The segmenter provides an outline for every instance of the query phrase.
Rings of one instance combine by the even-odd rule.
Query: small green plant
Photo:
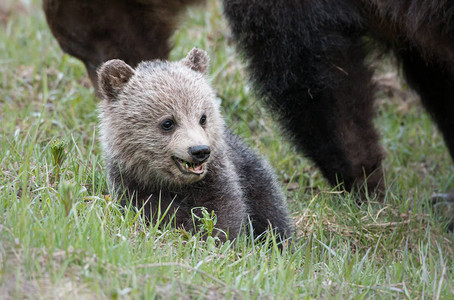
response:
[[[52,179],[52,183],[58,184],[60,180],[61,172],[63,163],[65,160],[67,156],[65,149],[67,145],[68,144],[64,141],[59,139],[53,139],[50,144],[50,152],[52,157],[53,173]]]
[[[74,199],[73,190],[74,192],[74,184],[68,181],[64,181],[59,184],[58,192],[59,190],[60,199],[63,205],[64,205],[66,216],[68,216],[70,212],[73,205]]]
[[[212,237],[214,231],[220,231],[220,229],[217,229],[215,226],[217,222],[217,217],[214,211],[209,212],[205,207],[194,207],[191,211],[194,228],[197,228],[198,232],[203,236]]]

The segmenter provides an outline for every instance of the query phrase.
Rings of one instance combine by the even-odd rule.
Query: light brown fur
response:
[[[225,148],[221,133],[225,125],[219,111],[219,105],[216,101],[215,94],[202,73],[188,69],[191,63],[185,60],[173,64],[172,68],[162,69],[158,67],[148,68],[149,63],[145,62],[139,65],[136,73],[124,63],[115,60],[105,64],[99,71],[101,75],[114,65],[121,68],[127,74],[134,72],[128,82],[121,86],[122,92],[118,94],[115,101],[101,101],[101,131],[103,135],[101,139],[107,156],[123,164],[125,169],[133,169],[137,175],[137,179],[143,184],[151,185],[150,178],[158,179],[157,186],[169,186],[190,183],[203,178],[183,176],[172,161],[168,159],[175,154],[187,161],[191,160],[187,150],[191,145],[208,144],[212,147],[215,157],[217,149]],[[172,135],[160,132],[159,125],[163,120],[171,117],[177,121],[177,128]],[[199,126],[199,118],[205,113],[211,117],[208,121],[210,125],[204,129]],[[120,83],[122,75],[109,73],[112,82]],[[106,95],[113,93],[102,87],[102,92]],[[206,61],[205,68],[199,67],[200,71],[206,71]]]

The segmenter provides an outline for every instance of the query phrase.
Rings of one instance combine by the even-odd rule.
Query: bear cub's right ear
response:
[[[104,99],[109,100],[113,100],[118,94],[133,75],[134,75],[135,71],[127,64],[123,61],[118,59],[113,59],[106,62],[99,68],[97,72],[98,78],[98,85],[102,95]]]
[[[186,66],[195,71],[204,74],[206,74],[209,62],[209,58],[207,52],[201,49],[195,48],[193,48],[184,59],[181,60],[181,63]]]

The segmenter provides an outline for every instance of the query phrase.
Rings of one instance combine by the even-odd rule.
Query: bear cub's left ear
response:
[[[193,48],[184,59],[180,61],[186,66],[190,68],[195,71],[205,74],[207,70],[209,62],[209,58],[207,52],[201,49],[195,48]]]
[[[121,60],[117,59],[113,59],[106,62],[99,68],[97,72],[98,78],[98,85],[102,94],[103,98],[110,101],[114,99],[134,74],[136,72],[128,64]]]

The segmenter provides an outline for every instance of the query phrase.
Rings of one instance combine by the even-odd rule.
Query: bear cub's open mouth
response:
[[[175,156],[172,156],[172,158],[175,162],[180,171],[184,174],[190,174],[201,175],[204,173],[205,169],[204,167],[205,163],[194,163],[188,162]]]

